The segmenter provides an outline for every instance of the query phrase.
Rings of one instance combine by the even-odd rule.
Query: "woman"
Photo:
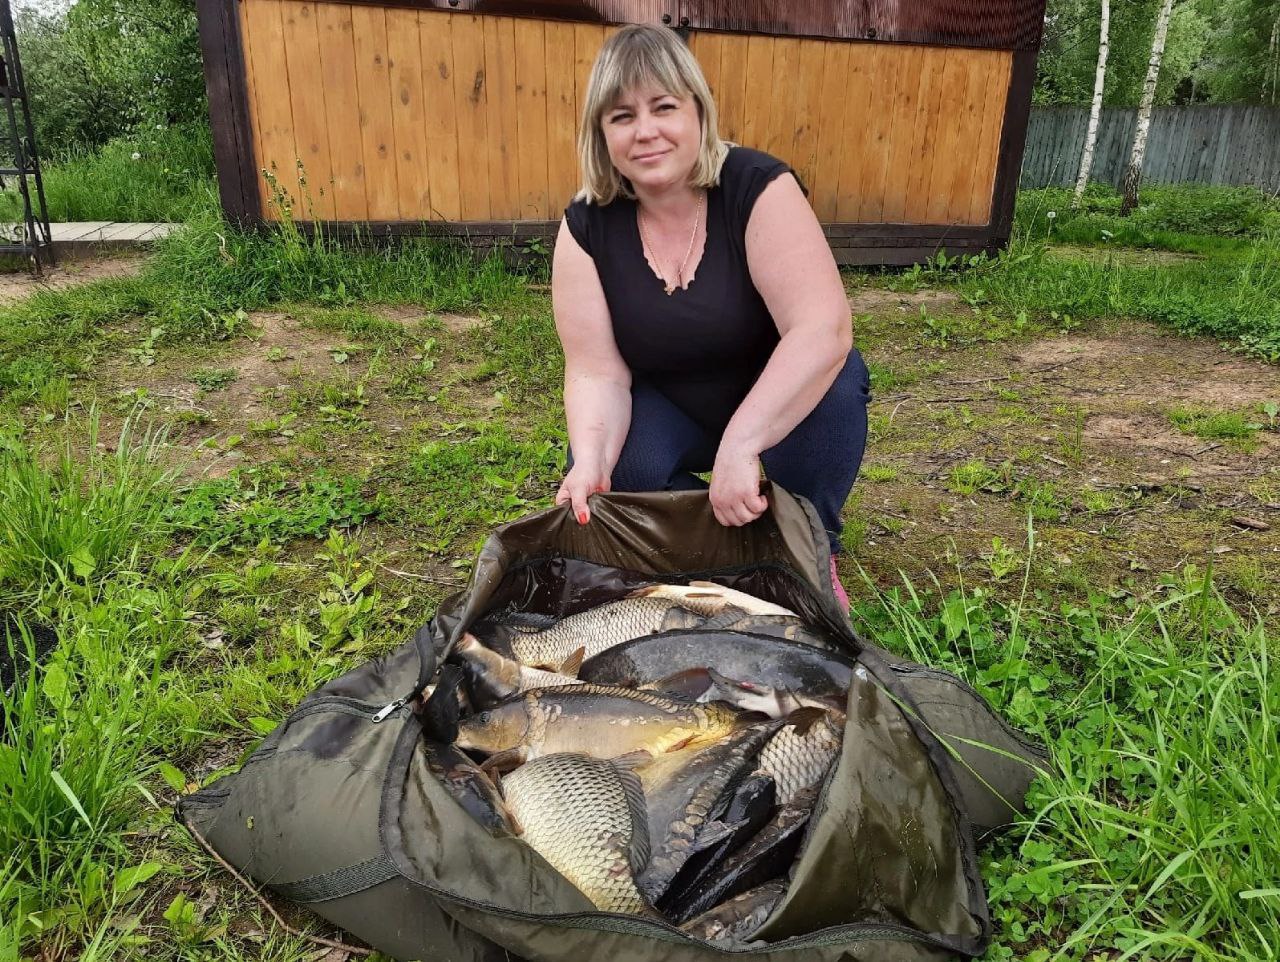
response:
[[[832,542],[832,584],[844,604],[848,600],[836,574],[841,509],[856,477],[865,444],[869,375],[852,343],[850,312],[837,267],[801,185],[787,165],[763,153],[720,141],[715,104],[697,62],[675,33],[661,26],[627,26],[605,42],[591,73],[578,147],[585,186],[565,211],[553,257],[552,296],[557,330],[565,353],[565,403],[571,462],[555,503],[570,503],[580,524],[590,521],[588,497],[595,492],[706,488],[694,472],[711,471],[709,497],[716,518],[724,525],[747,525],[768,507],[760,491],[761,467],[771,480],[813,502]]]

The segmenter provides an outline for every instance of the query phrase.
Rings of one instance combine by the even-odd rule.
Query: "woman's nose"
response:
[[[657,131],[656,118],[650,111],[642,111],[637,116],[636,135],[638,139],[645,140],[650,139],[656,135]]]

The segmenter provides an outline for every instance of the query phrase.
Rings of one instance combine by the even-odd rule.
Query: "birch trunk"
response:
[[[1090,175],[1096,143],[1102,103],[1109,46],[1109,17],[1110,5],[1109,0],[1101,0],[1101,15],[1100,42],[1092,104],[1072,205],[1073,209],[1078,209]]]
[[[1273,26],[1268,47],[1267,67],[1264,76],[1262,95],[1262,102],[1266,103],[1268,99],[1268,84],[1270,88],[1270,101],[1274,106],[1277,102],[1277,89],[1280,85],[1280,18],[1279,16]]]
[[[1147,74],[1138,111],[1134,140],[1131,155],[1123,177],[1123,197],[1121,213],[1128,214],[1137,206],[1140,181],[1157,82],[1167,36],[1169,22],[1174,0],[1163,0],[1158,15]]]

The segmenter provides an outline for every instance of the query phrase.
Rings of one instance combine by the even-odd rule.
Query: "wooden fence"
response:
[[[1280,191],[1280,108],[1258,106],[1198,105],[1154,108],[1143,170],[1144,181],[1160,183],[1250,184],[1271,192]],[[1020,187],[1072,186],[1076,179],[1090,111],[1083,107],[1032,108],[1021,170]],[[1103,109],[1090,180],[1119,186],[1131,147],[1137,109]]]

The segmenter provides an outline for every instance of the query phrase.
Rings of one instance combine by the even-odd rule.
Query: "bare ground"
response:
[[[865,286],[850,291],[860,347],[873,367],[889,373],[889,383],[876,389],[864,470],[846,510],[846,581],[856,559],[882,585],[894,582],[902,570],[915,580],[984,577],[1012,582],[1006,561],[1022,559],[1029,511],[1037,528],[1036,578],[1047,585],[1139,590],[1149,576],[1211,561],[1236,600],[1274,611],[1280,603],[1280,434],[1261,409],[1280,400],[1280,369],[1230,352],[1211,340],[1180,337],[1148,324],[1113,318],[1064,335],[993,335],[991,340],[940,346],[922,338],[920,315],[961,315],[968,310],[949,290],[897,292]],[[144,390],[158,409],[170,413],[193,474],[222,475],[238,466],[272,461],[302,465],[320,456],[333,467],[370,470],[400,439],[431,437],[423,400],[405,398],[393,378],[422,355],[413,347],[378,351],[286,310],[253,315],[254,334],[205,348],[163,352],[147,367],[123,348],[141,332],[125,332],[118,348],[105,351],[88,388],[103,400]],[[425,315],[417,308],[373,306],[369,310],[404,325],[418,344],[429,337],[438,341],[438,367],[420,377],[434,417],[477,418],[512,417],[484,375],[483,318]],[[1258,428],[1243,439],[1202,437],[1179,430],[1169,413],[1181,409],[1241,414]],[[453,573],[414,564],[411,545],[375,525],[370,534],[393,553],[392,568],[444,579]],[[138,262],[115,260],[82,265],[59,284],[136,270]],[[216,390],[203,390],[192,377],[206,369],[234,370],[235,378]],[[362,383],[367,393],[359,402],[323,415],[325,394],[347,396]]]
[[[107,278],[132,276],[140,272],[147,255],[130,254],[102,259],[70,261],[45,270],[38,277],[26,271],[0,273],[0,305],[11,303],[31,296],[43,290],[56,290]]]

